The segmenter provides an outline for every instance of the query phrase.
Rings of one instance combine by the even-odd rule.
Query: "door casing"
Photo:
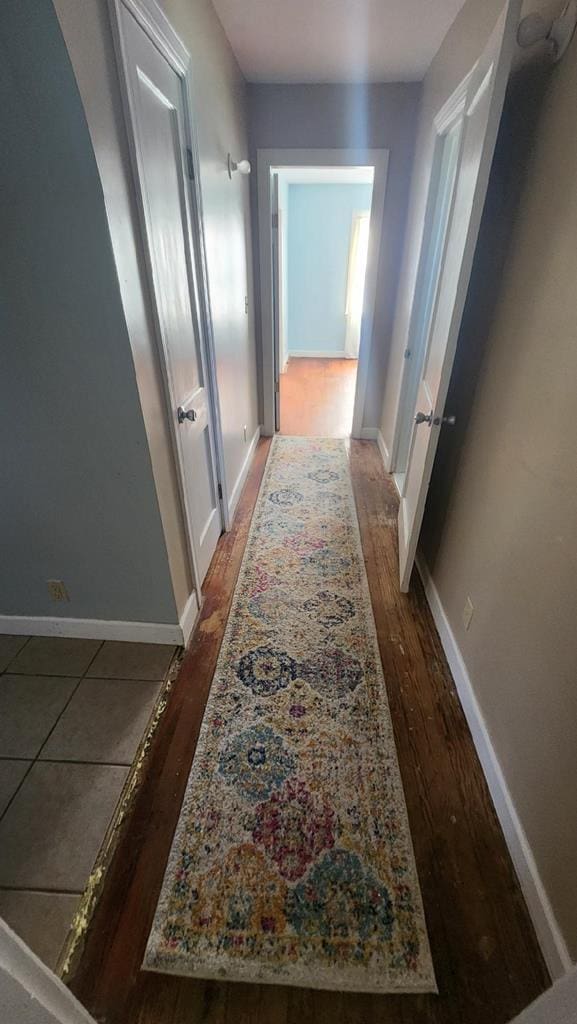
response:
[[[352,429],[352,437],[362,437],[363,418],[373,339],[374,316],[389,154],[387,149],[308,149],[261,149],[257,151],[257,182],[259,237],[259,262],[261,297],[262,376],[263,386],[263,433],[269,437],[275,433],[275,402],[276,374],[273,285],[272,212],[271,171],[276,168],[303,167],[374,167],[374,175],[371,212],[369,253],[365,281],[365,294]]]
[[[515,43],[515,35],[522,0],[504,0],[503,7],[485,47],[462,82],[437,116],[434,131],[440,135],[445,124],[457,124],[460,118],[465,125],[459,145],[455,187],[451,200],[451,210],[441,258],[441,269],[434,301],[434,310],[428,329],[417,400],[422,431],[413,428],[406,471],[401,489],[398,521],[399,527],[400,586],[402,591],[408,590],[440,428],[443,423],[445,403],[485,198],[489,175]],[[479,127],[472,127],[474,116],[481,116]],[[484,127],[483,102],[488,102]],[[415,292],[412,307],[421,299]]]
[[[134,180],[141,235],[141,250],[147,274],[157,347],[164,385],[165,411],[170,428],[192,573],[197,600],[201,604],[201,581],[189,526],[191,516],[186,497],[182,456],[174,412],[177,403],[167,368],[154,286],[154,275],[146,240],[146,221],[138,156],[133,127],[136,119],[128,77],[127,58],[121,26],[121,11],[124,7],[134,18],[181,81],[184,112],[185,143],[190,155],[192,178],[187,177],[191,227],[187,241],[191,261],[196,271],[197,289],[190,292],[192,305],[198,299],[197,309],[201,339],[201,355],[208,392],[215,451],[215,476],[218,483],[221,521],[224,529],[229,531],[230,525],[216,368],[216,360],[212,319],[209,297],[206,247],[203,225],[198,146],[193,118],[192,69],[190,54],[155,0],[108,0],[113,38],[119,71],[120,86],[127,130],[127,138]]]

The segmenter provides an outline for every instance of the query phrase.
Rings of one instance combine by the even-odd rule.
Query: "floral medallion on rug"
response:
[[[346,444],[341,440],[277,437],[272,445],[243,560],[143,966],[149,970],[199,977],[370,992],[430,992],[436,989],[353,498]]]

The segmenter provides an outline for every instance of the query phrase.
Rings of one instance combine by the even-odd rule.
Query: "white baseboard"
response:
[[[231,522],[243,487],[247,477],[257,444],[261,434],[261,427],[258,426],[250,442],[246,456],[229,498],[228,505],[228,509],[229,521]]]
[[[1,615],[0,620],[0,634],[35,636],[45,636],[152,643],[165,644],[183,644],[183,631],[180,624],[176,624],[107,620]]]
[[[381,431],[379,428],[377,436],[377,442],[386,473],[390,473],[390,454]]]
[[[417,565],[426,595],[485,776],[544,958],[553,979],[561,978],[573,965],[538,871],[536,863],[510,793],[473,688],[464,660],[450,625],[437,590],[423,557],[418,554]]]
[[[404,474],[392,473],[392,478],[396,488],[399,498],[402,496],[402,492],[404,484]]]
[[[199,605],[196,593],[193,591],[190,595],[180,617],[180,627],[182,635],[181,643],[186,646],[195,626],[199,612]]]
[[[381,431],[379,428],[373,427],[363,427],[361,430],[361,439],[368,440],[376,440],[384,465],[385,470],[388,474],[390,471],[390,454]]]
[[[358,358],[354,357],[348,356],[344,350],[291,350],[288,354],[288,359],[293,358],[339,358],[343,359],[348,358]]]

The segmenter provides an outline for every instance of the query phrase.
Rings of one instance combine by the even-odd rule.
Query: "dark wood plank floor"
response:
[[[357,360],[342,358],[289,357],[285,372],[280,375],[280,433],[290,435],[348,437],[351,432],[357,372]]]
[[[150,752],[146,774],[107,877],[81,956],[69,985],[97,1020],[113,1024],[382,1024],[505,1024],[547,986],[548,979],[445,659],[419,581],[414,579],[410,595],[399,594],[397,583],[396,496],[373,442],[351,442],[351,468],[366,562],[438,984],[440,995],[375,996],[190,980],[138,972],[151,922],[243,551],[269,444],[260,443],[231,533],[221,539],[205,584],[205,601],[201,619]]]

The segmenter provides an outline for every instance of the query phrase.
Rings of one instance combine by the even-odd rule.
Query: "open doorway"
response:
[[[369,227],[374,175],[373,167],[292,167],[272,169],[273,310],[276,348],[278,352],[278,396],[275,427],[282,434],[329,436],[349,436],[352,428],[369,240]]]
[[[358,148],[338,150],[296,149],[257,150],[257,173],[261,304],[263,405],[263,434],[276,433],[363,437],[365,398],[370,371],[375,305],[388,160],[388,150]]]

